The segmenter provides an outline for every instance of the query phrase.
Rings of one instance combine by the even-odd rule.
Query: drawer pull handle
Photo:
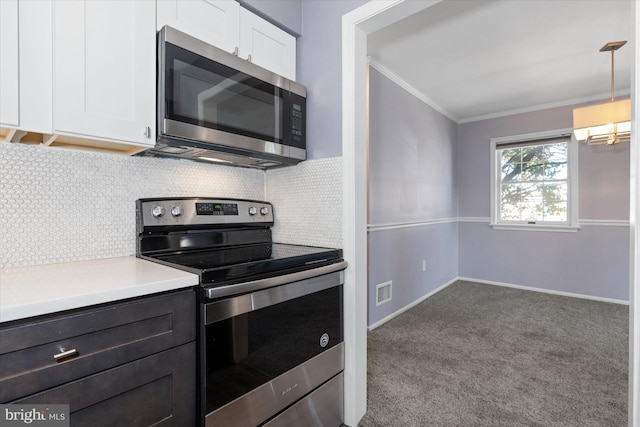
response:
[[[61,349],[61,352],[53,356],[54,358],[57,362],[61,362],[67,359],[78,355],[78,353],[77,349],[73,349],[65,351],[64,349]]]

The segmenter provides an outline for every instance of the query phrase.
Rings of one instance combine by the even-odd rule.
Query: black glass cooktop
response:
[[[206,250],[184,252],[153,256],[153,258],[167,265],[199,274],[201,286],[221,286],[248,280],[253,280],[312,268],[337,262],[342,260],[342,249],[337,249],[274,243],[248,245]]]

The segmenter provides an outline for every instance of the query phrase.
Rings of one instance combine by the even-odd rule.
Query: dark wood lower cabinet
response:
[[[70,404],[70,425],[75,426],[109,427],[116,426],[195,426],[195,368],[194,363],[195,343],[188,344],[131,362],[103,372],[12,402],[17,403],[48,404],[61,403]]]
[[[167,426],[189,427],[196,425],[196,350],[195,346],[196,312],[195,294],[192,289],[152,296],[0,325],[0,403],[49,404],[70,404],[70,426],[90,427]],[[62,358],[56,355],[73,348],[71,356]]]

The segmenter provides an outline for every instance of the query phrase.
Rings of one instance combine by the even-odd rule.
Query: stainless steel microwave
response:
[[[214,161],[264,169],[296,164],[306,158],[306,87],[170,27],[164,26],[158,34],[157,115],[157,142],[154,148],[146,151],[144,155],[183,158],[205,161]]]

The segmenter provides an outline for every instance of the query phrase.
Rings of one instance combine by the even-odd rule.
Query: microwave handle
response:
[[[237,57],[238,55],[239,57],[239,48],[236,46],[233,51],[232,54]],[[251,54],[249,54],[246,60],[251,63],[252,62],[252,58]]]

